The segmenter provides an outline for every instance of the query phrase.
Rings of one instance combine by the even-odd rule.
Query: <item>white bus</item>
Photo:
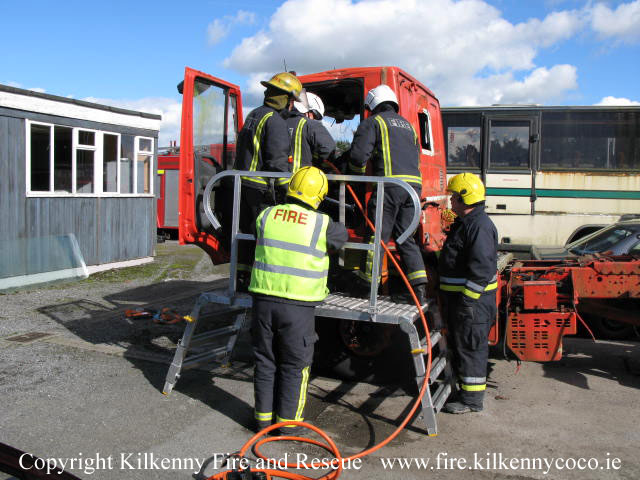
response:
[[[586,224],[605,225],[617,221],[621,215],[640,214],[640,107],[564,107],[519,105],[515,106],[465,107],[442,108],[447,160],[448,177],[460,172],[471,171],[481,176],[487,188],[487,210],[497,227],[501,243],[545,245],[563,245],[576,229]]]

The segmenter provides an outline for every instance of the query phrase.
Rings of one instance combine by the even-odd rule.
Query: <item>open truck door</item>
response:
[[[221,227],[215,229],[204,214],[204,190],[210,178],[221,171],[233,168],[235,158],[237,137],[243,123],[241,91],[238,86],[199,71],[186,67],[184,81],[177,87],[183,96],[182,107],[179,192],[179,240],[181,244],[195,244],[205,250],[215,264],[226,263],[229,257],[229,247],[228,240],[231,210],[225,208],[229,192],[226,183],[214,188],[211,194],[211,204],[216,215],[221,221]]]

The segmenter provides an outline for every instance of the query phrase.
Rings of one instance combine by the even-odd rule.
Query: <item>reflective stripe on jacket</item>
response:
[[[277,111],[270,107],[263,105],[250,112],[238,137],[234,169],[238,170],[259,171],[274,171],[289,172],[288,158],[289,154],[289,137],[286,124],[284,120]],[[242,177],[243,184],[262,189],[267,189],[269,185],[267,179],[260,177]]]
[[[316,120],[307,118],[302,114],[297,111],[292,111],[286,121],[291,141],[292,173],[305,166],[311,166],[318,162],[325,160],[332,154],[336,147],[336,143],[322,123]]]
[[[440,279],[440,289],[444,291],[459,292],[471,299],[477,299],[485,292],[497,289],[497,231],[493,223],[484,210],[484,206],[477,206],[468,214],[461,218],[457,218],[451,227],[438,259]]]
[[[349,167],[353,173],[364,173],[367,161],[371,158],[373,166],[373,174],[377,176],[383,176],[400,179],[421,187],[422,183],[419,161],[418,139],[413,126],[404,118],[396,113],[390,106],[389,108],[366,119],[359,125],[353,140],[349,155],[350,160]]]
[[[254,293],[310,302],[324,300],[328,293],[327,282],[329,263],[326,240],[329,217],[296,204],[282,204],[265,209],[256,220],[257,234],[257,244],[249,291]]]

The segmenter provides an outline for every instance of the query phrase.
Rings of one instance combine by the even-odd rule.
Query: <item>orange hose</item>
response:
[[[291,480],[334,480],[338,478],[345,463],[368,455],[378,450],[386,445],[399,435],[411,419],[420,405],[427,388],[432,364],[431,340],[427,323],[421,306],[409,281],[397,261],[393,256],[385,243],[381,240],[381,244],[397,270],[411,295],[418,309],[421,321],[426,334],[428,348],[426,372],[418,395],[410,411],[400,425],[384,440],[370,448],[352,456],[342,458],[336,445],[324,431],[317,427],[308,423],[295,421],[274,424],[258,432],[245,443],[237,455],[243,457],[249,449],[255,443],[253,451],[257,457],[265,461],[269,459],[260,453],[258,449],[261,445],[275,441],[296,441],[316,445],[332,453],[337,466],[335,470],[315,479],[301,474],[288,472],[284,470],[274,469],[251,469],[252,472],[261,472],[273,477],[283,478]],[[271,431],[286,425],[294,425],[303,427],[316,432],[328,443],[324,444],[318,441],[303,437],[288,436],[265,438],[257,442],[257,440]],[[375,232],[375,228],[369,218],[365,215],[363,207],[350,185],[347,185],[348,190],[362,213],[369,227]],[[307,466],[301,466],[297,464],[287,463],[285,468],[317,468],[322,465],[314,463]],[[224,480],[231,469],[211,476],[206,480]],[[341,173],[332,163],[326,161],[336,172]]]

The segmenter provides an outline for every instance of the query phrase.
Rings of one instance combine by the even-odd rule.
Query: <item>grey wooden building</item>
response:
[[[154,251],[156,232],[156,204],[154,184],[160,116],[102,105],[0,85],[0,289],[77,275],[84,276],[95,271],[150,261]]]

